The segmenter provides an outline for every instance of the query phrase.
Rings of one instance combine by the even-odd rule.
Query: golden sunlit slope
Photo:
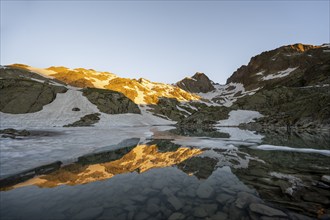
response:
[[[73,86],[83,88],[89,87],[96,88],[107,89],[120,92],[137,104],[157,104],[159,97],[174,98],[181,102],[201,99],[196,95],[183,90],[178,87],[172,85],[161,83],[152,82],[142,78],[138,80],[134,79],[124,78],[119,77],[112,73],[106,72],[98,72],[92,69],[87,69],[81,68],[71,69],[64,67],[50,67],[45,69],[32,67],[22,64],[13,64],[12,67],[23,68],[39,74],[59,80]]]
[[[15,185],[14,188],[17,188],[30,185],[36,185],[40,187],[54,187],[65,184],[68,185],[73,185],[84,184],[97,181],[111,178],[116,175],[135,171],[142,173],[154,168],[159,168],[171,166],[182,162],[203,152],[199,149],[192,149],[184,147],[180,147],[176,151],[164,152],[159,152],[157,145],[138,145],[120,159],[108,162],[96,164],[88,165],[73,164],[62,168],[52,173],[34,178],[22,183]]]
[[[145,79],[140,78],[139,80],[134,79],[120,78],[116,78],[108,82],[110,83],[104,87],[107,89],[117,91],[122,93],[133,101],[138,104],[157,104],[159,97],[174,98],[181,102],[189,101],[194,100],[198,100],[201,98],[194,94],[187,92],[183,90],[178,87],[167,84],[159,83],[152,82]]]

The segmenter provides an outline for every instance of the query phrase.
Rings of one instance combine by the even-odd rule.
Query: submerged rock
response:
[[[185,219],[185,215],[181,213],[177,212],[173,213],[168,219],[169,220],[181,220]]]
[[[196,192],[197,196],[202,199],[207,199],[211,198],[215,195],[215,191],[212,187],[205,183],[203,184],[201,184],[198,188]]]
[[[236,207],[240,208],[241,209],[245,208],[250,205],[248,204],[255,203],[261,203],[262,201],[261,199],[251,194],[245,192],[241,192],[237,195],[238,197],[235,202]]]
[[[222,212],[218,212],[210,218],[213,220],[227,220],[228,219],[228,215],[226,213]]]
[[[175,210],[179,210],[183,207],[183,203],[176,197],[174,196],[170,196],[172,197],[169,197],[167,201],[172,205]]]
[[[74,218],[71,219],[78,220],[85,220],[94,219],[98,217],[102,214],[103,210],[103,208],[101,207],[91,207],[93,208],[88,208],[83,210],[76,215],[72,217]]]
[[[321,178],[322,181],[328,184],[330,184],[330,176],[326,175],[323,175]]]
[[[280,217],[288,217],[286,216],[288,215],[281,211],[270,207],[263,204],[257,203],[253,203],[249,205],[249,209],[254,212],[259,214],[268,216],[273,217],[273,216]]]
[[[203,218],[207,216],[208,216],[208,214],[206,210],[205,211],[204,207],[200,207],[202,206],[194,208],[194,216],[196,217]]]

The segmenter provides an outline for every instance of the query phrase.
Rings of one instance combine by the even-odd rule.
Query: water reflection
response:
[[[31,185],[36,185],[40,187],[53,187],[64,184],[71,185],[83,184],[102,180],[111,178],[119,174],[137,171],[138,173],[142,173],[154,168],[159,168],[166,167],[181,163],[189,158],[202,153],[201,149],[193,149],[185,147],[176,147],[175,151],[163,152],[159,152],[157,145],[137,145],[136,147],[130,148],[126,148],[113,151],[80,157],[77,163],[72,164],[62,167],[55,171],[49,174],[36,177],[19,184],[14,185],[13,188],[16,188]],[[108,162],[98,162],[108,160]],[[120,160],[116,158],[121,157]]]

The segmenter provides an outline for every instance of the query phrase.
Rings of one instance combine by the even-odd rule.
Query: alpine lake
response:
[[[181,219],[243,220],[254,219],[270,220],[281,219],[330,219],[330,134],[320,132],[301,133],[295,132],[268,132],[258,133],[237,128],[203,129],[186,129],[162,126],[145,128],[134,127],[90,133],[93,128],[73,129],[69,132],[33,130],[28,137],[1,137],[0,219],[11,219],[41,220],[48,219],[110,219],[119,220],[168,219],[172,220]],[[101,141],[88,144],[89,139]],[[134,133],[140,129],[146,131]],[[124,135],[119,133],[126,130]],[[73,148],[78,145],[82,148]]]

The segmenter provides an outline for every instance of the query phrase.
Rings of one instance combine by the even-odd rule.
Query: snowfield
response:
[[[0,112],[1,121],[0,128],[12,128],[23,129],[38,128],[61,127],[64,125],[72,123],[79,120],[82,117],[88,114],[97,113],[101,114],[99,122],[94,126],[99,127],[128,126],[157,125],[172,124],[176,122],[157,117],[146,111],[146,109],[141,108],[141,114],[133,114],[129,113],[125,114],[119,114],[113,115],[102,113],[98,110],[97,106],[91,103],[86,97],[82,95],[82,92],[71,88],[65,93],[59,93],[54,101],[49,104],[44,106],[42,110],[38,112],[25,114],[9,114]],[[71,111],[75,106],[81,110],[79,111]]]
[[[207,93],[197,93],[197,96],[198,95],[204,99],[211,100],[212,100],[212,104],[205,102],[202,103],[204,103],[208,105],[212,105],[229,107],[233,105],[234,101],[235,103],[238,98],[248,95],[252,95],[256,93],[255,92],[259,90],[261,88],[257,88],[253,90],[247,91],[246,90],[243,84],[239,83],[230,83],[226,85],[224,85],[214,84],[215,90]],[[219,99],[215,101],[211,99]],[[201,99],[197,102],[202,102]]]

